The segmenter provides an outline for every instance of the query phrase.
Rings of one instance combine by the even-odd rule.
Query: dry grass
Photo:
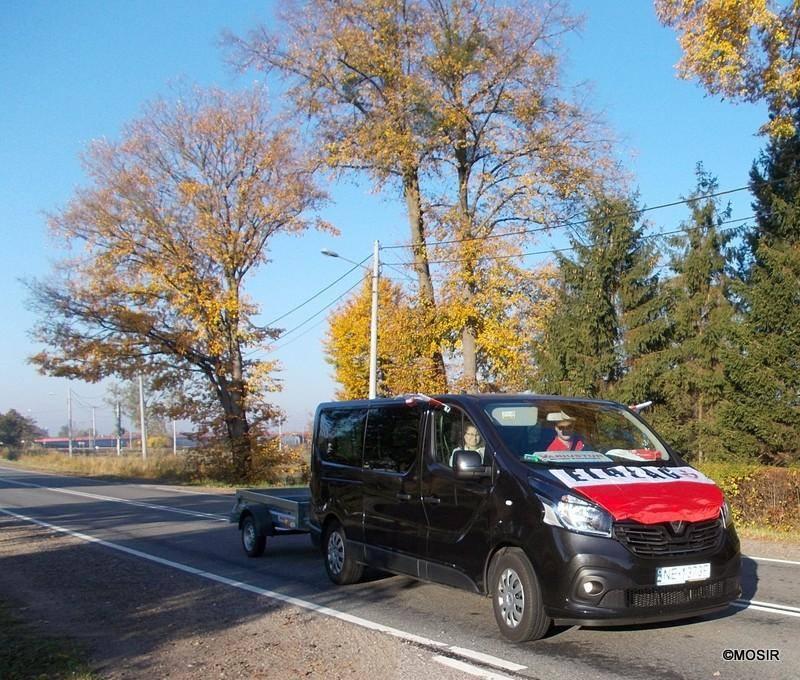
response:
[[[187,483],[194,482],[193,468],[189,456],[185,454],[174,455],[170,452],[155,451],[145,460],[139,455],[127,454],[119,456],[99,454],[95,455],[76,454],[71,457],[66,453],[49,451],[45,452],[29,452],[11,452],[1,456],[13,464],[23,468],[45,470],[79,475],[126,479],[137,479]]]
[[[150,451],[146,460],[138,453],[128,452],[118,457],[114,452],[76,453],[70,457],[67,452],[42,450],[19,451],[0,448],[0,458],[9,463],[27,469],[40,470],[91,477],[125,480],[139,480],[222,487],[247,485],[260,486],[290,486],[304,484],[308,479],[308,453],[304,448],[288,449],[278,452],[276,448],[269,447],[255,453],[253,459],[252,479],[243,481],[232,478],[229,456],[223,452],[211,449],[180,451],[175,456],[170,448]]]

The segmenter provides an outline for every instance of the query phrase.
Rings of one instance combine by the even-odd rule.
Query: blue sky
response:
[[[58,210],[84,181],[79,157],[88,142],[99,137],[117,138],[124,123],[138,116],[144,103],[168,92],[176,81],[232,88],[246,87],[258,76],[233,74],[216,42],[223,28],[242,33],[258,21],[268,21],[276,3],[251,0],[133,0],[49,2],[34,0],[5,0],[0,18],[0,187],[0,316],[5,330],[0,334],[0,413],[14,407],[54,433],[66,420],[67,380],[42,377],[25,360],[37,349],[27,336],[36,319],[25,307],[26,292],[18,279],[46,276],[59,248],[47,235],[45,212]],[[658,25],[651,2],[595,2],[584,0],[571,6],[586,19],[581,33],[567,37],[565,79],[572,84],[588,82],[587,99],[600,111],[621,141],[619,155],[646,205],[666,203],[692,191],[694,166],[699,161],[718,176],[722,190],[746,185],[748,172],[764,141],[754,134],[767,115],[761,106],[731,104],[708,97],[697,85],[676,79],[674,66],[680,56],[674,33]],[[341,229],[341,237],[317,234],[277,239],[271,250],[272,262],[252,279],[249,290],[268,321],[284,313],[344,273],[351,265],[319,254],[326,246],[356,261],[369,255],[374,238],[388,245],[407,239],[403,207],[395,195],[375,195],[368,187],[352,182],[330,187],[333,201],[323,215]],[[274,357],[281,361],[284,390],[273,400],[285,410],[289,428],[303,428],[318,402],[332,397],[334,386],[319,343],[325,329],[325,312],[285,338]],[[102,405],[104,386],[73,382],[75,427],[89,426],[91,404]],[[280,323],[293,329],[356,282],[356,273]],[[654,229],[675,229],[687,213],[683,208],[650,212]],[[732,195],[733,218],[750,216],[750,198],[745,192]],[[111,431],[111,409],[104,406],[97,411],[98,430]],[[545,236],[535,247],[542,250],[558,244]]]

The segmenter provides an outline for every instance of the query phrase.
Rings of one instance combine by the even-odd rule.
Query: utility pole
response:
[[[144,393],[143,380],[141,374],[139,377],[139,397],[140,419],[141,441],[142,458],[147,459],[147,434],[145,418]]]
[[[378,324],[378,300],[379,278],[379,269],[380,265],[379,252],[380,248],[379,241],[375,239],[373,253],[372,290],[371,317],[370,336],[370,366],[369,389],[369,399],[375,399],[377,395],[377,346]]]
[[[96,407],[94,406],[91,407],[92,421],[92,427],[91,446],[93,453],[96,449],[96,415],[95,417]]]
[[[69,457],[73,457],[73,441],[72,418],[72,405],[71,388],[68,383],[68,398],[67,402],[68,408],[68,445]]]
[[[116,406],[116,446],[117,456],[121,456],[121,410],[119,401],[117,401]]]
[[[172,424],[173,434],[173,455],[177,455],[177,437],[176,422],[173,418]]]
[[[370,326],[369,393],[369,399],[375,399],[377,395],[377,346],[378,324],[378,298],[380,267],[380,245],[378,240],[375,240],[373,250],[373,263],[371,275],[372,283],[371,317]],[[329,249],[324,249],[320,252],[326,256],[339,258],[363,268],[367,271],[370,270],[361,263],[348,259]]]

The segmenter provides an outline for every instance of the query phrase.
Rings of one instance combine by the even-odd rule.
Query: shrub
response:
[[[800,530],[800,469],[764,466],[749,464],[731,464],[715,463],[701,466],[702,471],[717,482],[725,494],[731,507],[735,523],[740,527],[753,528],[767,528],[783,532]]]

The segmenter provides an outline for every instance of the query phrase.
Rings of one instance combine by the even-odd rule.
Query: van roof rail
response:
[[[451,409],[450,406],[436,399],[421,393],[415,393],[417,394],[405,395],[405,403],[410,406],[411,406],[418,402],[426,403],[437,408],[442,408],[445,413],[449,413]]]

